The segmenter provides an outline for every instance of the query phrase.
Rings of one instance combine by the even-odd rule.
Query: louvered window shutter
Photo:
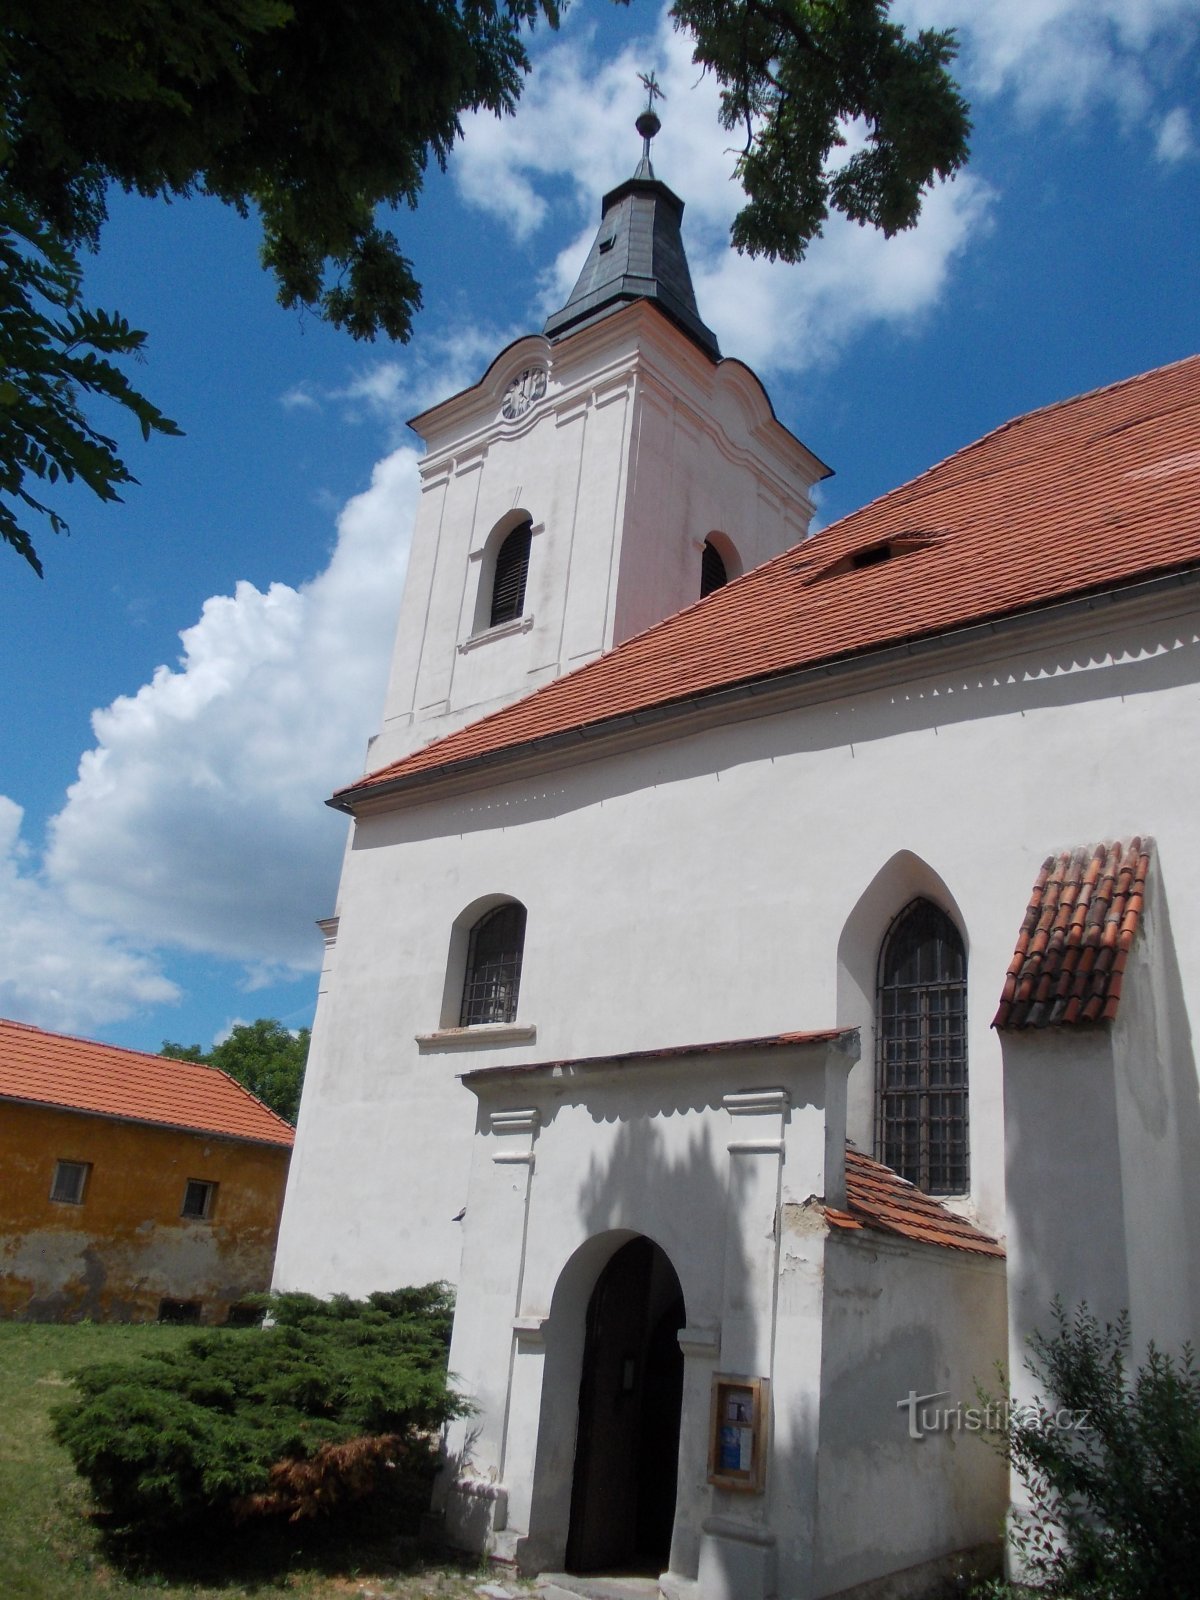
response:
[[[527,521],[512,531],[504,540],[497,553],[493,585],[489,626],[493,626],[518,617],[523,613],[530,552],[532,524]]]
[[[700,593],[702,598],[725,585],[729,579],[723,559],[711,542],[706,540],[703,547],[702,558],[701,587]]]

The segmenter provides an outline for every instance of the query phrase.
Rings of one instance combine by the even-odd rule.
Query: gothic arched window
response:
[[[489,627],[520,617],[523,613],[531,545],[532,521],[527,520],[513,529],[504,539],[496,553],[489,619]]]
[[[526,920],[526,907],[514,901],[505,903],[486,913],[470,930],[460,1020],[460,1026],[512,1022],[516,1017]]]
[[[923,1191],[960,1194],[969,1188],[966,1022],[966,957],[962,936],[948,916],[928,900],[915,899],[897,916],[886,936],[880,958],[877,1019],[877,1152],[880,1159]]]

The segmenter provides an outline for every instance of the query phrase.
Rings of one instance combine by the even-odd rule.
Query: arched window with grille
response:
[[[922,1190],[935,1193],[963,1193],[969,1188],[967,1043],[966,1038],[966,954],[961,934],[947,915],[926,899],[915,899],[896,917],[884,940],[880,958],[877,1017],[877,1152],[880,1159]]]
[[[496,553],[488,626],[493,626],[518,618],[523,614],[532,534],[532,520],[528,519],[511,530],[500,545]]]
[[[470,930],[459,1026],[467,1027],[487,1023],[509,1023],[516,1018],[526,921],[526,907],[512,900],[486,912]]]

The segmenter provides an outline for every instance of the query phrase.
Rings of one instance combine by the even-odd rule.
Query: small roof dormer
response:
[[[548,318],[543,332],[553,342],[594,323],[636,300],[650,300],[714,361],[721,358],[715,335],[700,318],[681,235],[684,202],[655,176],[650,159],[650,142],[661,126],[652,103],[658,91],[652,77],[646,80],[651,102],[638,118],[636,126],[643,139],[643,155],[633,175],[603,197],[601,222],[582,271],[565,305]]]

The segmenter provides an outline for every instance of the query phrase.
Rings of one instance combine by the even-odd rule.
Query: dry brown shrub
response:
[[[321,1445],[310,1458],[288,1458],[275,1462],[269,1470],[267,1489],[238,1499],[233,1508],[238,1522],[253,1517],[287,1514],[291,1523],[324,1514],[341,1502],[363,1499],[375,1491],[381,1472],[393,1468],[408,1449],[400,1434],[364,1435],[343,1442]]]

